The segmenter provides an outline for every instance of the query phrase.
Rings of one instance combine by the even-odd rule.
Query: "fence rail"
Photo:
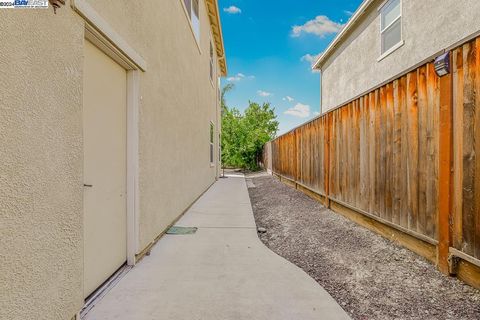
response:
[[[420,254],[428,255],[445,272],[457,272],[453,261],[457,258],[470,263],[480,259],[480,165],[480,123],[480,38],[469,42],[452,51],[452,73],[441,78],[436,75],[433,63],[428,63],[361,97],[273,140],[264,153],[264,157],[270,160],[266,167],[303,190],[320,195],[326,205],[330,207],[330,201],[356,212],[430,245],[429,254],[417,250]],[[480,268],[475,273],[473,284],[480,287]],[[465,259],[458,255],[470,257]]]

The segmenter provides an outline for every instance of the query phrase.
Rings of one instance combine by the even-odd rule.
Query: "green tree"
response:
[[[258,161],[265,143],[273,139],[277,133],[279,124],[276,120],[275,112],[270,103],[259,104],[254,102],[249,102],[249,106],[243,114],[236,108],[230,108],[226,105],[225,96],[228,92],[234,88],[232,84],[223,88],[221,97],[222,109],[222,162],[223,166],[243,168],[253,170],[258,169]]]

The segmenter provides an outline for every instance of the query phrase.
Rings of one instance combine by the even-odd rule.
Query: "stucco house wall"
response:
[[[365,14],[342,40],[333,52],[321,65],[321,99],[322,112],[326,112],[345,103],[414,67],[444,50],[470,36],[480,30],[480,20],[478,16],[480,9],[480,1],[474,0],[420,0],[402,0],[402,28],[404,45],[382,60],[377,61],[381,54],[380,17],[379,7],[383,4],[385,0],[378,0],[373,2]]]
[[[0,285],[0,319],[71,319],[83,306],[83,139],[82,115],[83,55],[85,21],[71,7],[68,0],[54,15],[52,10],[0,10],[0,146]],[[137,253],[141,251],[158,236],[204,191],[214,182],[218,172],[218,139],[220,113],[217,80],[209,81],[209,53],[210,27],[205,2],[200,0],[201,39],[198,47],[183,8],[182,0],[163,1],[87,0],[100,15],[148,63],[148,71],[140,73],[139,150],[140,207]],[[215,124],[215,166],[210,166],[209,153],[210,120]],[[219,77],[220,69],[217,63],[216,70]]]
[[[0,10],[0,146],[0,314],[0,319],[70,319],[82,306],[82,257],[83,253],[82,188],[83,153],[82,148],[82,58],[83,28],[81,19],[70,10],[63,10],[55,16],[48,10],[6,10]]]
[[[169,225],[215,180],[217,169],[209,164],[209,145],[210,121],[214,122],[216,131],[214,156],[218,155],[218,144],[219,114],[217,80],[210,82],[209,73],[209,44],[211,40],[208,16],[204,1],[200,1],[200,10],[201,38],[198,46],[182,5],[182,0],[166,1],[160,4],[154,1],[136,2],[128,0],[88,0],[92,7],[104,17],[110,24],[148,63],[148,71],[141,74],[140,126],[140,236],[138,250],[142,250],[151,242]]]

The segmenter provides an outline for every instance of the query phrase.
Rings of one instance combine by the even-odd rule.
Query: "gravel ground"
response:
[[[246,177],[252,180],[254,187],[250,186],[249,191],[257,226],[267,228],[267,233],[260,235],[262,242],[272,250],[301,268],[327,290],[353,319],[480,319],[480,291],[462,283],[456,279],[445,276],[439,272],[425,259],[406,249],[402,248],[320,205],[319,203],[298,191],[265,174],[256,174]]]

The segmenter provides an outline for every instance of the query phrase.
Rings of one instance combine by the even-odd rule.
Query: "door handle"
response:
[[[93,187],[93,185],[89,184],[84,184],[84,187],[89,187],[89,188]]]

